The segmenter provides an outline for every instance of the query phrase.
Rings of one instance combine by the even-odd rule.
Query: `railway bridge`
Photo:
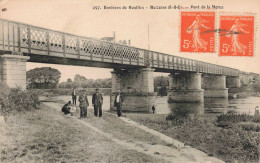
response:
[[[170,73],[169,90],[168,95],[170,101],[179,102],[203,102],[204,97],[209,97],[228,98],[228,88],[236,88],[240,87],[240,71],[236,69],[176,56],[153,51],[101,40],[93,38],[78,36],[21,23],[8,20],[0,19],[0,81],[4,82],[11,87],[21,86],[24,90],[26,87],[26,62],[33,62],[81,66],[107,68],[112,68],[112,84],[111,107],[112,108],[114,96],[119,89],[125,96],[125,101],[123,107],[124,110],[138,111],[149,111],[155,100],[156,94],[154,90],[153,72],[161,72]],[[259,75],[256,75],[257,80],[259,81]]]

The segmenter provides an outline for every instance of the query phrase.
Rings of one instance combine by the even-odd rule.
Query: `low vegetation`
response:
[[[15,88],[11,89],[3,83],[0,83],[0,113],[1,115],[6,116],[12,113],[19,112],[23,112],[25,111],[39,109],[39,97],[37,93],[30,91],[23,91],[23,90],[19,88]]]
[[[231,113],[227,114],[222,114],[218,116],[217,115],[216,124],[219,127],[227,127],[225,128],[231,127],[235,125],[239,124],[243,122],[249,122],[247,123],[242,123],[244,124],[243,126],[247,125],[245,124],[259,123],[260,121],[260,117],[253,116],[245,114],[240,114]]]
[[[214,114],[207,114],[198,116],[196,115],[188,115],[184,108],[178,111],[174,111],[171,115],[162,115],[140,114],[127,114],[127,117],[156,130],[182,142],[193,147],[205,152],[210,156],[216,157],[221,159],[227,162],[259,162],[260,142],[260,134],[252,131],[259,131],[258,127],[259,123],[255,123],[253,116],[241,115],[219,115],[218,117]],[[219,123],[223,123],[228,121],[229,121],[231,127],[219,127]],[[175,113],[181,113],[178,115]]]

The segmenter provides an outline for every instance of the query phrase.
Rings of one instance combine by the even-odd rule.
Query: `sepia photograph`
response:
[[[163,0],[0,0],[0,162],[7,163],[49,162],[70,163],[78,162],[87,163],[245,163],[260,163],[260,30],[260,0],[254,0]]]

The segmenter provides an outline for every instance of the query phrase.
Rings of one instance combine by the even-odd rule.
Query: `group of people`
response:
[[[98,117],[102,117],[102,113],[103,97],[98,88],[94,91],[96,91],[92,96],[92,104],[94,108],[94,116]],[[89,105],[89,104],[86,92],[82,91],[79,94],[79,100],[78,98],[80,110],[80,118],[86,118],[87,116],[87,109]],[[122,116],[122,106],[124,99],[120,91],[116,94],[114,101],[114,105],[116,108],[118,117]],[[62,109],[62,113],[63,111],[65,115],[69,114],[73,115],[74,114],[70,112],[70,109],[71,101],[70,101],[64,105]],[[71,94],[72,96],[73,105],[76,105],[77,97],[77,93],[74,88]],[[152,109],[153,115],[155,112],[155,107],[153,104]]]
[[[96,91],[92,96],[92,104],[94,108],[94,116],[98,117],[102,117],[102,113],[103,97],[98,88],[94,91]],[[87,108],[89,105],[89,104],[86,92],[82,91],[79,94],[79,100],[78,98],[80,110],[80,118],[86,118],[87,116]],[[114,105],[117,109],[117,114],[119,118],[122,114],[121,110],[123,102],[123,97],[120,92],[115,96]],[[66,115],[71,113],[70,110],[71,101],[68,102],[68,103],[63,106],[62,111]],[[77,97],[77,93],[74,88],[72,92],[72,100],[74,105],[76,105]]]
[[[99,89],[97,88],[95,93],[92,96],[92,104],[94,107],[94,116],[98,117],[102,117],[102,109],[103,101],[103,97],[101,93],[99,93]],[[87,99],[87,94],[84,92],[83,92],[79,95],[79,99],[78,102],[79,100],[80,114],[80,118],[86,118],[87,116],[87,107],[89,106],[88,97]],[[76,99],[76,95],[74,93],[75,90],[73,90],[73,92],[72,99]],[[75,104],[76,106],[76,103]]]

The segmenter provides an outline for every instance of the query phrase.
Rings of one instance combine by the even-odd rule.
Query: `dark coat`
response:
[[[120,94],[119,101],[120,102],[116,102],[116,100],[119,95],[119,94],[115,96],[114,105],[114,106],[118,106],[116,105],[120,104],[118,105],[122,106],[122,104],[124,100],[123,96]]]
[[[85,107],[89,106],[89,104],[87,96],[84,94],[82,94],[79,96],[79,100],[77,100],[81,103],[79,103],[79,107]]]
[[[95,105],[102,105],[103,103],[103,98],[101,93],[94,93],[92,96],[92,104]]]
[[[70,108],[68,103],[66,104],[62,107],[62,112],[66,114],[69,113],[70,113]]]

